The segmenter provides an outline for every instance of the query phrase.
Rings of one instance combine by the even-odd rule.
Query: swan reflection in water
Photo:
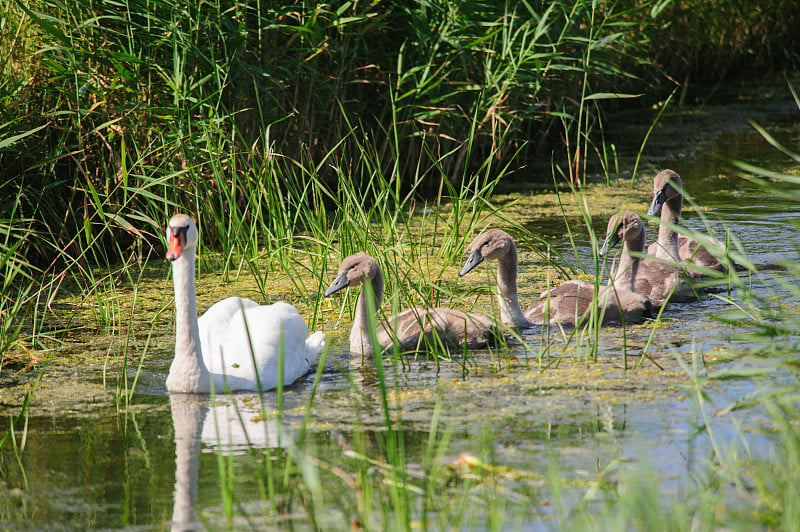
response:
[[[197,520],[195,505],[198,487],[200,451],[226,454],[242,454],[252,449],[284,447],[294,438],[293,434],[280,424],[278,419],[263,415],[276,410],[256,394],[240,394],[211,397],[205,394],[170,394],[170,399],[176,446],[176,465],[173,512],[171,531],[190,531],[202,528]]]

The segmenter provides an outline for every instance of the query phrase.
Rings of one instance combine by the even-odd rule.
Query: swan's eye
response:
[[[181,238],[182,237],[185,241],[189,227],[187,224],[186,226],[176,227],[170,227],[173,237],[177,238]]]

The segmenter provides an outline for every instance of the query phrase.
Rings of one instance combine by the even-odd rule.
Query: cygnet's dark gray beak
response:
[[[618,244],[620,240],[619,231],[614,231],[614,232],[607,234],[605,239],[598,253],[600,257],[602,257],[609,253],[612,248]]]
[[[658,215],[662,207],[666,200],[666,195],[663,189],[655,192],[651,204],[647,212],[647,216],[654,216]]]
[[[484,258],[481,254],[479,249],[477,249],[472,251],[463,267],[462,268],[459,273],[459,276],[462,276],[468,273],[472,270],[482,262],[483,262]]]
[[[346,272],[342,272],[344,273],[339,274],[333,282],[323,294],[326,298],[327,297],[349,286],[349,281]]]

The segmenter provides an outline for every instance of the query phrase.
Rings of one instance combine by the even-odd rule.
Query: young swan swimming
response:
[[[653,186],[654,192],[652,202],[647,214],[654,217],[660,213],[660,223],[657,241],[648,247],[648,253],[661,260],[678,262],[689,261],[697,265],[720,271],[726,271],[725,265],[706,248],[686,236],[677,234],[673,227],[679,223],[683,203],[682,186],[682,180],[677,173],[668,169],[660,171],[655,177]],[[701,277],[701,273],[694,271],[686,271],[688,277]],[[715,241],[716,245],[722,246]]]
[[[684,301],[695,299],[695,295],[687,283],[683,272],[678,266],[650,259],[637,260],[637,265],[631,258],[631,252],[640,254],[644,252],[645,236],[644,223],[638,215],[631,211],[622,211],[619,215],[615,215],[609,220],[605,240],[600,251],[600,256],[607,255],[616,244],[623,240],[623,250],[618,267],[610,273],[615,285],[632,286],[635,292],[644,296],[656,307],[661,307],[667,299],[674,301]]]
[[[186,214],[177,214],[169,220],[166,232],[168,245],[167,258],[171,261],[175,294],[175,353],[166,382],[167,390],[171,392],[210,393],[213,380],[215,393],[224,393],[228,386],[231,390],[264,391],[278,387],[279,377],[284,385],[288,385],[308,371],[325,345],[323,332],[316,332],[310,335],[305,322],[295,307],[285,302],[278,302],[271,305],[260,305],[250,299],[230,297],[214,304],[198,319],[195,286],[195,263],[198,232],[194,221]],[[278,375],[281,352],[283,356],[283,376]]]
[[[486,347],[502,334],[487,315],[467,313],[445,307],[408,309],[392,317],[388,323],[381,323],[382,319],[376,319],[378,346],[373,346],[369,338],[366,292],[362,290],[357,301],[354,319],[350,335],[350,351],[355,355],[372,356],[376,351],[380,352],[393,345],[396,339],[401,351],[413,351],[424,349],[426,339],[436,345],[439,341],[449,348],[476,349]],[[375,299],[376,310],[380,307],[384,292],[384,280],[382,272],[376,260],[362,251],[344,259],[333,282],[323,295],[327,297],[345,288],[370,283]]]
[[[498,284],[498,296],[502,322],[520,328],[529,328],[546,322],[553,325],[573,326],[587,319],[595,296],[595,285],[577,280],[568,281],[542,294],[539,299],[523,311],[519,304],[517,290],[518,255],[516,246],[508,233],[499,229],[491,229],[479,235],[473,242],[470,255],[459,275],[465,275],[486,259],[498,260],[497,280]],[[598,295],[598,311],[604,324],[634,321],[650,314],[652,306],[647,298],[633,292],[633,282],[620,277],[612,286],[602,287]],[[630,258],[632,280],[635,276],[637,258]]]

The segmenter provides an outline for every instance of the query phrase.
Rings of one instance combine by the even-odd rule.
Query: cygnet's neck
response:
[[[375,347],[380,347],[371,345],[368,329],[369,325],[367,298],[368,296],[366,282],[371,284],[375,305],[375,318],[378,328],[380,325],[377,315],[383,298],[384,290],[384,279],[381,271],[378,268],[375,278],[371,280],[368,278],[359,295],[356,306],[354,319],[350,335],[350,349],[352,353],[359,354],[366,356],[372,356],[375,351]]]
[[[502,255],[497,259],[498,263],[497,275],[498,297],[502,322],[508,325],[512,325],[517,328],[529,328],[534,326],[524,315],[519,304],[517,289],[518,257],[516,246],[512,245],[508,253]]]
[[[166,383],[168,391],[181,392],[207,393],[209,389],[209,373],[203,361],[200,341],[195,290],[195,260],[196,252],[194,248],[183,250],[180,257],[172,262],[175,297],[175,322],[176,326],[175,343],[175,353]]]
[[[678,235],[674,228],[679,222],[682,209],[682,204],[683,200],[681,195],[677,195],[663,204],[661,212],[657,244],[656,257],[663,260],[680,262],[678,247]]]
[[[645,238],[643,233],[633,239],[624,241],[622,252],[620,258],[619,264],[614,276],[614,282],[613,284],[616,289],[625,289],[634,292],[635,280],[640,261],[640,257],[632,257],[631,252],[643,253],[644,249]]]

